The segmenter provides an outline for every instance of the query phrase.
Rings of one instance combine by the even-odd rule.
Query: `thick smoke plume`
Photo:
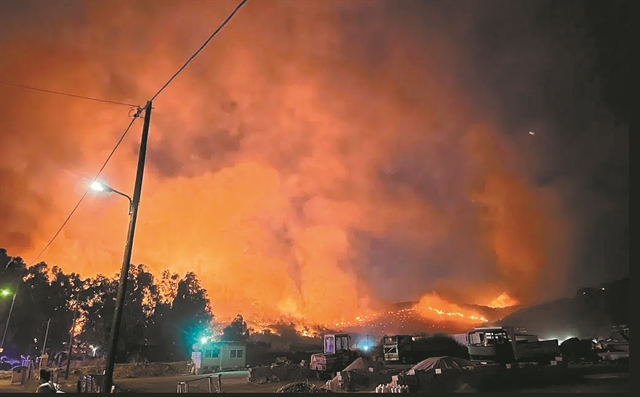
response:
[[[436,290],[440,300],[487,305],[503,293],[525,304],[561,292],[575,252],[562,192],[553,184],[542,187],[532,179],[554,138],[527,134],[535,120],[544,131],[543,115],[508,114],[539,99],[537,78],[551,70],[548,60],[557,49],[547,49],[548,38],[503,52],[493,50],[478,58],[476,37],[502,13],[511,18],[502,3],[482,2],[322,1],[251,1],[154,103],[148,157],[133,262],[178,272],[194,271],[203,280],[216,315],[233,316],[240,311],[246,318],[288,316],[326,324],[376,311],[383,302],[415,299]],[[10,11],[13,19],[2,18],[0,73],[3,80],[49,89],[142,104],[167,80],[235,6],[233,1],[2,2],[3,15]],[[0,113],[0,169],[2,173],[0,245],[31,260],[60,225],[85,188],[82,178],[92,178],[128,121],[129,109],[2,86]],[[119,269],[127,222],[127,204],[120,197],[91,194],[42,259],[83,274],[114,273]],[[137,123],[106,169],[101,179],[120,191],[132,190],[141,122]],[[515,106],[486,95],[515,80],[527,99]],[[486,88],[495,65],[482,64],[489,56],[517,77]],[[518,75],[518,56],[539,59]],[[505,120],[521,115],[522,124],[508,127]],[[525,25],[533,22],[524,10],[519,16]]]

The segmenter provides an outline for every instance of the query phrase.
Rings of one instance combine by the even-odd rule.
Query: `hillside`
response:
[[[554,301],[520,309],[515,312],[496,322],[496,324],[525,328],[527,332],[537,334],[542,338],[555,338],[562,340],[575,336],[582,338],[592,338],[597,337],[604,338],[608,336],[612,325],[628,324],[629,318],[629,280],[626,278],[621,280],[602,284],[596,287],[583,288],[577,291],[574,297]]]

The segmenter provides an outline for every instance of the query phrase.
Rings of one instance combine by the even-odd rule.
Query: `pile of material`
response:
[[[116,364],[114,370],[114,378],[130,378],[153,377],[160,377],[167,376],[182,375],[187,373],[187,362],[159,363],[146,363]],[[90,366],[77,369],[73,371],[73,374],[78,376],[96,374],[102,374],[104,370],[104,366]]]
[[[343,370],[343,372],[360,372],[364,373],[371,372],[378,372],[384,369],[384,365],[382,363],[369,360],[365,358],[359,357]]]
[[[422,372],[435,372],[436,369],[444,370],[455,370],[459,371],[464,369],[471,368],[475,366],[473,362],[460,358],[449,356],[443,356],[441,357],[432,357],[422,361],[410,369],[415,373]]]
[[[271,365],[282,365],[291,364],[292,362],[292,361],[285,357],[276,357],[275,362]]]
[[[440,357],[432,357],[422,361],[410,369],[399,376],[399,381],[403,384],[408,385],[412,391],[445,393],[460,392],[459,390],[464,383],[470,382],[474,375],[475,364],[470,361],[450,356],[444,356]]]
[[[375,393],[408,393],[410,392],[410,388],[408,386],[404,385],[394,385],[393,383],[389,383],[385,385],[382,384],[377,387],[376,386]]]
[[[300,365],[297,365],[290,362],[283,363],[275,363],[269,366],[264,366],[251,368],[248,370],[247,377],[248,382],[260,384],[283,381],[284,380],[299,380],[308,378],[311,374],[310,370]]]
[[[306,380],[302,381],[298,381],[294,382],[279,388],[275,393],[331,393],[331,391],[325,388],[318,387],[310,383]]]
[[[380,362],[372,361],[362,357],[357,359],[348,366],[342,371],[337,374],[333,379],[327,382],[327,388],[335,392],[346,390],[347,391],[354,391],[366,389],[374,390],[375,385],[388,383],[392,381],[392,377],[400,373],[400,369],[388,369]]]
[[[249,382],[257,384],[261,384],[274,383],[280,382],[280,380],[277,376],[273,375],[269,376],[265,376],[253,379],[254,380],[249,380]]]

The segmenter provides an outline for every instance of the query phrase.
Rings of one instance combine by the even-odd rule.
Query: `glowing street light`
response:
[[[93,181],[90,185],[90,188],[96,191],[102,192],[106,190],[106,186],[101,183],[97,181]]]
[[[2,338],[0,342],[0,353],[3,352],[4,345],[5,339],[7,335],[9,324],[12,314],[17,294],[17,292],[13,294],[13,298],[12,301],[5,326],[4,332]],[[12,295],[12,292],[8,289],[3,289],[0,293],[1,297],[7,297],[11,295]]]
[[[132,210],[133,202],[132,198],[126,194],[114,189],[107,185],[94,179],[89,185],[90,189],[91,189],[97,192],[114,193],[119,195],[128,199],[129,203],[129,214],[131,215]]]

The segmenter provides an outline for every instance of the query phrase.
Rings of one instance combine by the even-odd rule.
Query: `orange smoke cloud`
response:
[[[553,201],[546,198],[544,192],[534,189],[508,169],[506,156],[494,133],[474,133],[470,140],[478,167],[477,172],[483,175],[481,184],[472,192],[471,197],[481,208],[481,221],[485,228],[484,237],[494,256],[500,280],[516,299],[529,302],[538,297],[540,282],[545,280],[551,290],[563,281],[558,268],[553,262],[559,257],[555,251],[557,244],[564,241],[564,225],[555,218],[557,207],[553,208]]]
[[[454,23],[442,21],[436,12],[425,21],[393,11],[386,2],[336,2],[255,1],[248,4],[154,103],[147,166],[132,261],[149,265],[153,271],[196,272],[209,294],[214,314],[231,318],[241,312],[246,319],[285,317],[326,324],[372,315],[382,300],[414,299],[430,289],[473,303],[503,291],[521,301],[532,300],[557,253],[549,247],[561,218],[549,214],[549,202],[502,154],[515,152],[512,142],[501,135],[498,127],[479,129],[477,125],[499,125],[475,108],[454,69],[465,62],[465,53],[457,48]],[[0,42],[0,76],[10,82],[141,104],[156,91],[236,4],[230,1],[178,1],[174,2],[74,2],[52,9],[46,35],[25,11],[8,24]],[[0,245],[30,261],[59,227],[85,187],[81,179],[92,177],[127,124],[128,109],[1,86],[0,153],[2,223]],[[113,274],[119,269],[127,221],[127,205],[119,197],[90,194],[42,259],[88,277],[97,273]],[[127,192],[133,185],[140,123],[136,125],[101,176],[111,187]],[[433,319],[478,317],[434,294],[423,297],[419,306],[421,314]],[[61,18],[61,7],[82,14],[82,18]],[[490,294],[479,285],[492,285]]]

